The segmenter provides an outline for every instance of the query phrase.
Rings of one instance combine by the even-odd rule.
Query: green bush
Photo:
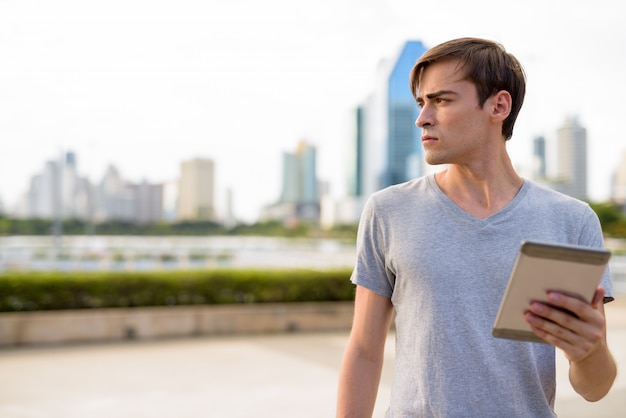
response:
[[[354,286],[349,282],[350,271],[345,269],[321,271],[299,269],[295,270],[240,270],[224,269],[220,270],[137,272],[9,272],[0,275],[0,312],[46,310],[187,305],[251,303],[330,301],[348,301],[354,299]]]

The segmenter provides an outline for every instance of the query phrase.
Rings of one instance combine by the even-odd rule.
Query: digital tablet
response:
[[[611,253],[605,249],[541,242],[523,241],[521,246],[498,312],[492,331],[494,337],[545,343],[545,341],[534,334],[524,318],[524,313],[529,309],[531,301],[547,302],[547,290],[553,290],[577,297],[590,303],[608,263]]]

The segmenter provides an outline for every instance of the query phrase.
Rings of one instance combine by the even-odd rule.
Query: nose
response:
[[[421,128],[423,128],[427,126],[431,126],[433,123],[431,112],[428,111],[427,106],[424,106],[420,111],[419,115],[415,122],[416,127]]]

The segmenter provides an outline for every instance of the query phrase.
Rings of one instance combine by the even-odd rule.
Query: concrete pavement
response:
[[[177,418],[224,417],[318,418],[334,416],[335,398],[338,370],[348,335],[344,332],[331,333],[289,334],[186,339],[0,350],[0,418],[104,418],[173,417]],[[557,366],[558,379],[557,410],[560,417],[571,418],[587,417],[614,418],[626,416],[626,372],[620,373],[611,393],[599,403],[587,403],[572,392],[567,381],[566,360],[559,352]],[[626,297],[622,296],[619,300],[607,306],[610,346],[622,370],[626,369]],[[383,417],[388,397],[393,358],[393,336],[390,335],[375,417]]]

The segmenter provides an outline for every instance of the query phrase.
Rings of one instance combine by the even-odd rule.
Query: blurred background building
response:
[[[582,127],[576,117],[572,117],[567,119],[561,127],[557,130],[557,144],[558,148],[557,161],[557,174],[553,187],[557,190],[565,194],[584,200],[588,199],[587,186],[587,136],[586,129]]]
[[[626,149],[622,153],[620,162],[613,176],[612,181],[612,200],[616,203],[621,206],[624,212],[626,213]]]
[[[260,218],[265,221],[276,220],[290,224],[302,221],[319,222],[321,192],[320,183],[317,176],[317,149],[303,140],[298,143],[295,152],[283,152],[282,181],[282,190],[278,202],[266,207]]]
[[[422,175],[423,171],[423,152],[421,144],[421,130],[414,125],[419,114],[419,108],[412,93],[408,87],[409,74],[416,61],[427,49],[420,41],[409,41],[404,46],[393,64],[387,83],[386,123],[385,154],[385,163],[380,188],[404,182]]]
[[[547,177],[546,141],[544,136],[539,136],[534,138],[533,143],[533,161],[532,174],[534,179],[545,180]]]
[[[420,138],[421,132],[414,124],[420,113],[408,84],[409,74],[417,58],[428,49],[420,40],[409,40],[393,56],[380,62],[375,83],[364,101],[353,110],[350,123],[352,128],[343,145],[347,150],[344,168],[347,185],[345,196],[331,196],[329,184],[318,178],[318,155],[316,147],[303,140],[296,144],[294,152],[284,152],[282,156],[282,182],[277,201],[263,208],[257,219],[279,221],[289,225],[304,221],[328,227],[358,222],[365,200],[376,191],[440,169],[425,164]],[[156,185],[147,182],[133,183],[126,180],[115,166],[109,166],[100,181],[95,183],[80,175],[77,156],[70,150],[45,163],[40,171],[31,178],[26,192],[14,208],[0,207],[0,212],[22,218],[61,219],[73,218],[94,223],[115,220],[142,224],[161,221],[204,220],[233,225],[237,223],[235,215],[234,190],[227,189],[222,202],[223,213],[217,212],[215,162],[207,158],[194,158],[181,163],[179,177]],[[533,179],[561,192],[583,200],[588,199],[587,130],[575,115],[566,119],[558,129],[554,141],[541,134],[532,139],[532,163],[525,170]],[[626,150],[612,178],[611,200],[625,207],[626,203]]]
[[[351,151],[356,154],[355,163],[359,165],[351,168],[360,171],[360,196],[368,195],[387,186],[403,182],[422,174],[422,151],[420,138],[421,132],[414,124],[419,114],[419,109],[408,86],[410,72],[416,61],[427,49],[420,41],[407,41],[396,56],[379,64],[376,87],[357,113],[355,150]],[[356,177],[352,173],[349,177]]]
[[[348,224],[357,222],[366,199],[374,192],[388,186],[406,181],[424,174],[425,170],[420,137],[422,131],[416,127],[415,122],[419,114],[419,109],[408,86],[410,72],[416,61],[427,49],[421,41],[412,40],[405,43],[395,56],[381,62],[377,72],[376,85],[363,104],[356,108],[353,114],[353,131],[348,152],[348,171],[347,175],[348,189],[347,196],[337,202],[325,202],[324,211],[333,215],[324,217],[323,223],[328,226],[335,224]]]
[[[214,196],[214,164],[212,160],[204,158],[196,158],[191,160],[186,161],[181,164],[181,173],[179,181],[178,210],[178,214],[177,218],[181,220],[207,220],[212,221],[216,220],[216,216]]]
[[[178,195],[179,187],[178,181],[159,184],[153,184],[144,180],[139,183],[132,183],[126,180],[115,166],[110,165],[99,182],[95,184],[85,177],[79,175],[76,155],[72,152],[62,153],[60,158],[46,162],[42,170],[31,178],[28,189],[10,215],[22,218],[56,219],[75,219],[90,222],[118,221],[145,224],[166,220],[173,221],[178,219],[180,213],[187,217],[179,219],[212,219],[214,215],[213,188],[213,164],[211,160],[200,159],[184,162],[181,166],[182,171],[180,180],[186,189],[180,200]]]

